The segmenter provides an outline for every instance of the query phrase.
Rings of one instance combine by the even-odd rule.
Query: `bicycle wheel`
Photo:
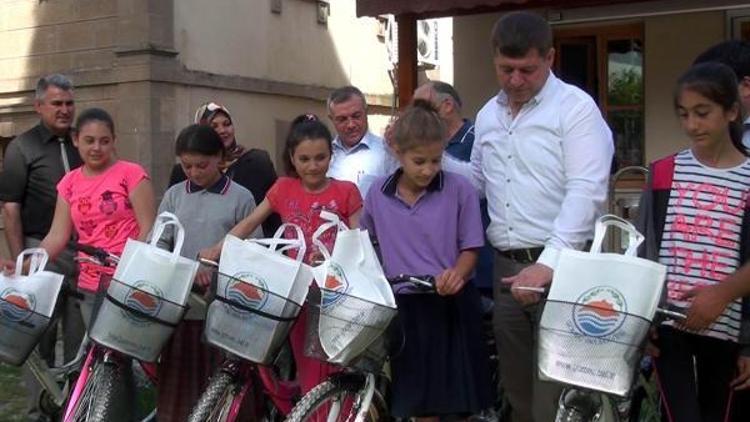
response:
[[[117,421],[130,422],[132,418],[132,408],[128,399],[129,386],[132,380],[129,376],[129,372],[125,366],[112,362],[97,362],[94,366],[92,376],[88,381],[80,397],[72,420],[78,422],[96,422]]]
[[[234,397],[233,391],[234,381],[234,377],[230,374],[220,368],[212,378],[188,417],[188,422],[223,421]]]
[[[561,394],[559,401],[558,413],[557,411],[555,422],[587,422],[605,420],[608,422],[616,422],[616,419],[600,419],[603,412],[603,404],[602,397],[599,393],[588,391],[579,390],[575,388],[565,388]]]
[[[340,421],[353,421],[359,409],[359,402],[360,394],[365,386],[365,376],[357,374],[340,374],[331,377],[308,392],[297,404],[287,418],[285,422]],[[381,394],[376,389],[365,420],[374,422],[388,420],[387,406]]]

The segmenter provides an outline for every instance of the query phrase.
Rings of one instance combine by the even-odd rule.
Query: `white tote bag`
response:
[[[271,239],[251,239],[243,240],[231,235],[226,236],[222,250],[219,266],[219,273],[233,277],[242,278],[242,274],[249,274],[252,279],[262,280],[266,287],[260,286],[276,294],[289,299],[299,304],[304,303],[312,276],[310,267],[302,262],[306,252],[306,248],[304,236],[299,226],[292,224],[282,224]],[[287,228],[293,230],[296,236],[292,239],[286,239],[282,237]],[[297,250],[296,259],[291,258],[284,253],[291,250]],[[222,292],[227,287],[220,279],[218,288]]]
[[[148,243],[131,239],[127,241],[113,278],[124,284],[136,287],[143,286],[149,287],[160,293],[160,296],[169,301],[184,305],[187,300],[194,278],[199,266],[199,262],[180,256],[184,239],[184,229],[175,215],[168,212],[163,212],[157,218],[154,225],[151,238]],[[157,244],[165,229],[171,226],[174,234],[174,249],[170,251],[159,248]]]
[[[306,297],[312,277],[311,268],[302,262],[306,249],[304,236],[298,225],[284,224],[278,229],[273,238],[243,240],[230,235],[226,236],[221,254],[217,287],[217,299],[209,306],[206,324],[206,338],[212,344],[257,363],[269,363],[275,356],[278,346],[282,344]],[[295,239],[283,239],[282,235],[286,229],[291,229],[297,234]],[[283,252],[297,249],[297,259],[290,258]]]
[[[539,377],[624,396],[630,389],[634,373],[641,356],[641,347],[659,303],[666,276],[666,266],[636,257],[637,249],[644,239],[631,223],[612,215],[605,215],[597,221],[591,250],[587,252],[565,249],[561,253],[539,327]],[[608,227],[617,227],[628,235],[628,246],[624,254],[602,253],[601,248]]]
[[[324,257],[324,263],[314,269],[316,283],[322,290],[319,321],[319,333],[320,345],[331,363],[345,364],[363,353],[384,331],[395,315],[396,303],[391,289],[378,260],[367,231],[358,229],[348,229],[335,214],[323,211],[320,216],[329,222],[322,225],[314,234],[313,241]],[[319,239],[323,232],[334,228],[338,231],[333,251],[329,252],[327,248]]]
[[[157,217],[149,243],[128,239],[112,280],[107,290],[106,295],[90,329],[90,337],[99,343],[143,361],[156,361],[162,348],[184,315],[189,294],[199,265],[197,261],[181,257],[180,253],[184,240],[184,229],[174,214],[164,212]],[[166,227],[174,228],[175,247],[171,252],[156,246]]]
[[[48,326],[51,317],[65,276],[44,270],[48,260],[48,256],[45,250],[39,247],[23,250],[16,260],[16,269],[13,275],[7,276],[0,272],[0,360],[14,365],[22,364]],[[27,275],[22,275],[23,261],[29,259],[29,270]]]

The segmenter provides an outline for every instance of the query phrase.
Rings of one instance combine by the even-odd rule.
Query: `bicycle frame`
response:
[[[293,397],[299,392],[296,383],[286,382],[278,379],[272,369],[257,365],[251,362],[233,356],[226,359],[219,370],[228,374],[232,377],[235,386],[239,387],[234,394],[222,420],[226,422],[234,422],[239,420],[243,402],[246,396],[255,388],[261,388],[264,395],[269,398],[279,412],[286,416],[291,410],[293,405]]]
[[[366,415],[369,410],[376,387],[375,378],[372,373],[368,373],[367,376],[365,386],[363,390],[362,399],[359,405],[359,409],[355,418],[355,422],[365,422]]]
[[[82,394],[91,374],[91,368],[95,359],[98,346],[92,343],[92,345],[89,349],[80,374],[75,384],[68,403],[67,408],[66,406],[63,422],[72,422],[74,417],[73,413],[78,405]]]
[[[72,360],[59,367],[50,367],[39,355],[37,349],[33,350],[24,364],[29,370],[43,388],[43,393],[47,393],[53,405],[57,408],[62,409],[67,399],[70,392],[71,386],[70,380],[66,380],[61,388],[59,382],[61,375],[67,375],[79,369],[88,349],[89,340],[87,335],[84,335],[76,355]]]
[[[288,382],[279,380],[270,368],[260,366],[256,366],[258,376],[262,385],[263,393],[271,399],[277,409],[284,415],[290,413],[293,406],[293,399],[296,394],[299,394],[299,388],[297,384],[293,382]]]
[[[230,405],[225,421],[228,422],[232,422],[237,421],[240,413],[242,403],[250,388],[252,382],[251,377],[251,371],[249,366],[243,361],[232,361],[227,364],[229,369],[234,377],[240,377],[240,379],[244,378],[245,380],[237,394],[235,394]]]
[[[352,407],[358,409],[355,417],[354,422],[365,422],[367,414],[370,409],[371,402],[375,392],[376,386],[374,374],[368,373],[366,377],[365,385],[360,391],[355,402],[351,404]],[[338,422],[343,402],[340,400],[336,400],[331,406],[328,411],[327,422]]]
[[[80,357],[62,367],[58,368],[51,368],[39,357],[38,353],[35,349],[29,357],[26,362],[28,368],[46,392],[50,395],[55,406],[60,407],[64,405],[70,386],[66,384],[64,388],[61,388],[57,381],[55,372],[62,374],[70,371],[78,365]]]

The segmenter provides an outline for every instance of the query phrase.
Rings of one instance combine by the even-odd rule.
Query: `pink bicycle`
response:
[[[188,418],[188,422],[231,422],[243,420],[254,420],[275,421],[280,420],[290,412],[300,393],[297,383],[293,380],[293,359],[286,345],[286,337],[300,310],[301,306],[256,284],[218,273],[219,279],[236,288],[217,291],[215,301],[211,306],[224,308],[247,322],[237,332],[226,334],[246,338],[257,343],[262,341],[260,331],[272,326],[267,345],[262,346],[262,355],[251,356],[227,346],[220,341],[209,339],[209,343],[223,350],[227,357],[213,375]],[[210,309],[205,330],[211,330],[213,323]],[[204,265],[219,267],[216,262],[200,259]],[[245,331],[254,331],[254,335]],[[215,323],[221,325],[222,320]]]
[[[132,367],[132,358],[90,340],[87,333],[82,349],[86,356],[77,379],[71,390],[63,415],[63,422],[77,422],[132,421],[136,420],[135,407],[132,400],[135,392],[135,385]],[[118,257],[98,248],[78,244],[78,249],[90,256],[84,260],[106,267],[116,266]],[[110,283],[118,283],[117,281],[103,276],[92,316],[97,314],[97,308],[105,298],[110,299],[106,292]],[[156,383],[155,368],[142,363],[143,370],[152,383]],[[156,409],[152,409],[145,417],[137,419],[144,422],[156,420]],[[122,311],[144,314],[138,316],[147,317],[142,311],[124,306]]]

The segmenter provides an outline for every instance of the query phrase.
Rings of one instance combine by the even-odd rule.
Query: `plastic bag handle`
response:
[[[617,216],[611,214],[607,214],[599,218],[596,223],[594,237],[590,251],[592,253],[601,253],[603,241],[608,228],[613,226],[618,228],[628,234],[628,246],[624,253],[627,256],[637,256],[637,249],[644,240],[644,236],[637,230],[633,224]]]
[[[174,226],[174,246],[172,251],[173,259],[179,258],[184,241],[184,228],[179,221],[176,215],[165,211],[157,216],[152,236],[149,242],[150,245],[157,247],[157,244],[163,234],[166,227],[170,226]]]
[[[16,260],[16,266],[14,276],[18,277],[22,276],[23,264],[24,260],[28,256],[30,260],[29,263],[29,270],[27,275],[31,275],[44,270],[49,258],[47,251],[42,248],[29,248],[22,251],[18,256]]]
[[[304,234],[298,225],[291,223],[283,223],[276,231],[273,237],[269,239],[247,239],[246,241],[258,244],[263,246],[267,246],[269,250],[276,252],[281,253],[291,250],[297,249],[298,251],[296,258],[297,261],[302,261],[306,253],[306,245],[304,237]],[[293,228],[296,233],[296,238],[292,239],[282,238],[283,234],[287,228]]]
[[[340,231],[349,229],[347,225],[343,222],[337,214],[324,210],[320,212],[320,217],[327,222],[320,225],[313,234],[312,239],[313,244],[319,249],[325,260],[329,260],[331,256],[331,252],[328,249],[318,238],[325,232],[335,227]]]

